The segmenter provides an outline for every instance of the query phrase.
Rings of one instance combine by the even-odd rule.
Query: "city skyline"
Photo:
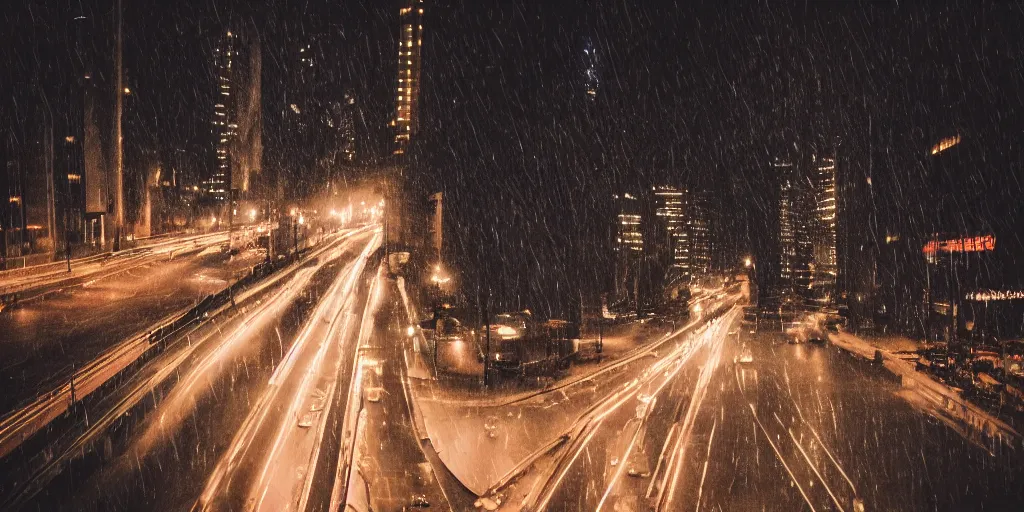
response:
[[[0,510],[378,511],[437,510],[1017,510],[1024,502],[1024,266],[1024,95],[1024,7],[1013,4],[949,5],[844,2],[731,6],[619,1],[437,0],[97,0],[83,4],[63,0],[10,6],[0,51],[0,329]]]
[[[912,168],[922,155],[918,148],[926,145],[925,153],[942,138],[951,136],[949,128],[943,133],[917,135],[914,126],[925,126],[933,116],[949,127],[953,114],[934,107],[915,110],[895,108],[897,125],[886,121],[878,106],[895,102],[889,93],[869,92],[880,100],[863,103],[868,92],[862,92],[858,101],[852,87],[812,78],[800,71],[826,69],[817,53],[809,61],[788,52],[797,43],[773,31],[771,24],[744,18],[740,22],[760,26],[779,42],[775,57],[782,65],[777,74],[757,74],[754,82],[735,81],[728,73],[705,77],[727,85],[738,84],[745,92],[739,103],[749,104],[751,109],[720,108],[727,115],[715,120],[706,105],[734,101],[709,92],[706,86],[684,87],[678,90],[709,101],[681,102],[671,106],[673,116],[650,116],[648,99],[631,102],[632,92],[640,84],[634,79],[608,81],[610,70],[629,64],[611,42],[622,27],[611,22],[617,7],[602,4],[584,12],[539,7],[534,14],[558,13],[573,21],[573,32],[563,34],[541,27],[535,42],[517,41],[518,50],[487,43],[473,51],[452,53],[449,38],[475,38],[480,10],[440,3],[425,10],[429,23],[438,23],[438,32],[429,29],[409,40],[404,29],[413,23],[418,35],[420,7],[398,3],[387,8],[366,10],[359,6],[346,11],[323,8],[322,28],[313,31],[324,35],[308,39],[316,43],[318,73],[309,80],[279,80],[280,76],[297,76],[299,66],[290,65],[293,45],[264,44],[264,74],[276,78],[264,85],[263,100],[263,140],[266,155],[260,181],[253,186],[263,196],[275,188],[273,176],[295,172],[289,168],[322,167],[334,150],[324,149],[322,157],[308,151],[293,153],[306,122],[296,125],[287,96],[305,82],[347,133],[337,137],[350,149],[337,149],[340,161],[353,161],[350,148],[357,145],[359,158],[367,162],[383,162],[394,150],[398,109],[408,109],[410,123],[402,127],[411,133],[417,123],[422,147],[409,163],[418,170],[416,175],[442,184],[453,207],[445,213],[465,225],[469,219],[483,219],[494,228],[458,235],[466,238],[452,243],[453,257],[464,262],[475,260],[472,240],[488,240],[507,247],[511,232],[495,234],[517,224],[504,213],[488,211],[485,205],[495,204],[487,191],[471,191],[469,184],[478,183],[481,174],[493,170],[492,177],[499,184],[526,179],[523,197],[511,196],[512,203],[504,211],[521,211],[530,207],[527,196],[543,203],[570,200],[584,208],[571,210],[581,223],[551,216],[514,228],[525,234],[557,238],[568,232],[574,248],[585,244],[582,232],[588,238],[600,237],[602,226],[592,220],[607,217],[602,202],[593,200],[623,188],[616,183],[634,181],[643,185],[671,182],[668,169],[680,168],[682,182],[709,182],[702,187],[716,200],[732,205],[718,208],[708,218],[731,226],[720,242],[729,244],[716,254],[729,253],[731,261],[759,251],[757,233],[770,231],[761,212],[772,210],[753,192],[762,188],[765,180],[760,162],[769,152],[777,133],[792,141],[805,138],[799,134],[801,122],[824,139],[843,139],[844,166],[861,187],[870,166],[877,182],[897,179],[901,169]],[[169,55],[166,44],[130,33],[126,47],[126,83],[133,93],[127,98],[126,170],[130,184],[126,200],[129,222],[138,222],[143,206],[145,176],[160,165],[175,161],[176,182],[180,185],[197,184],[212,175],[217,150],[199,127],[209,129],[209,113],[217,109],[212,97],[197,100],[196,123],[180,123],[182,109],[162,107],[167,98],[209,89],[201,87],[177,87],[171,96],[162,92],[147,56],[149,50]],[[381,64],[373,74],[362,61],[347,66],[358,66],[361,72],[331,67],[338,61],[324,42],[338,36],[339,26],[327,20],[368,20],[380,41],[390,40],[397,52],[371,53]],[[268,20],[279,20],[278,33],[289,33],[289,14],[261,5],[235,6],[177,43],[191,52],[176,52],[175,58],[196,61],[210,69],[208,62],[193,57],[212,50],[230,19],[269,27]],[[563,270],[569,261],[564,254],[589,255],[590,251],[542,249],[539,267],[555,270],[552,281],[540,276],[532,286],[536,298],[557,309],[567,296],[556,300],[541,298],[550,291],[544,281],[571,283],[570,288],[584,286],[589,296],[608,288],[600,275],[571,276]],[[94,25],[83,39],[80,31],[65,33],[70,41],[79,36],[90,50],[84,54],[96,72],[89,75],[93,90],[104,91],[110,78],[109,67],[96,57],[109,56],[110,20],[85,12],[77,26]],[[672,79],[673,73],[697,62],[698,56],[683,54],[659,65],[637,70],[648,76]],[[415,95],[366,83],[395,84],[395,74],[382,71],[388,68],[407,74],[421,73]],[[300,185],[286,190],[308,190],[314,182],[343,180],[321,171],[288,177]],[[86,185],[91,171],[110,162],[96,159],[97,150],[86,151],[84,172],[67,172]],[[332,99],[322,94],[317,86],[349,74],[348,85]],[[844,11],[879,26],[895,22],[878,16],[878,10],[850,8]],[[200,6],[185,6],[165,11],[180,21],[202,19]],[[960,131],[989,145],[1002,144],[970,128],[976,124],[971,115],[964,115]],[[907,187],[882,187],[875,209],[897,207],[895,191]],[[61,144],[63,138],[55,135],[56,146],[82,151],[77,145],[88,145],[89,136],[59,127],[76,142]],[[836,13],[829,9],[817,9],[805,15],[815,20],[815,31],[832,23]],[[560,135],[532,116],[541,112],[563,121],[565,133]],[[559,83],[571,84],[573,93],[563,102],[561,97],[530,94],[531,90],[561,90]],[[90,118],[107,119],[110,102],[106,94],[94,103]],[[654,146],[642,142],[656,123],[667,142]],[[572,53],[545,53],[541,41],[563,42]],[[486,132],[487,140],[514,140],[516,145],[489,144],[473,150],[472,146]],[[504,93],[488,96],[467,93],[472,87],[495,86]],[[925,33],[930,29],[910,16],[896,16],[914,30]],[[75,213],[80,218],[106,210],[105,199],[90,200],[92,213]],[[513,270],[487,270],[497,282],[507,282]],[[925,102],[948,103],[941,94],[916,94]],[[97,228],[84,229],[75,221],[72,231],[77,241]],[[835,263],[838,282],[842,269],[862,262],[846,262],[839,255]],[[132,20],[148,20],[142,9],[128,9]],[[765,84],[775,95],[757,95],[754,83]],[[425,120],[413,121],[411,97],[421,97],[415,111]],[[68,187],[58,184],[58,218],[63,217],[62,190]],[[344,111],[348,100],[357,98],[358,113]],[[746,132],[736,112],[745,112],[750,122]],[[724,47],[720,52],[730,60],[739,52]],[[464,86],[452,87],[452,77],[466,77]],[[906,82],[917,88],[927,87],[927,79]],[[360,55],[348,42],[342,45],[350,55]],[[840,226],[837,246],[848,243]],[[557,69],[565,72],[539,75],[539,69]],[[447,167],[455,172],[451,180],[441,179]],[[884,163],[881,156],[884,144],[892,148]],[[942,66],[925,68],[922,73],[941,72]],[[99,126],[94,130],[106,137],[109,127]],[[706,264],[716,268],[728,265],[726,260]],[[534,55],[541,68],[534,69],[528,63]],[[581,226],[580,238],[572,234],[572,225]],[[917,111],[935,112],[936,116],[910,114]],[[142,26],[131,22],[129,31],[140,31]],[[52,14],[76,19],[73,12]],[[642,118],[655,121],[649,127],[639,122]],[[55,230],[58,237],[63,223],[57,220]],[[92,199],[91,187],[80,192]],[[543,208],[546,217],[558,209]],[[946,35],[952,43],[963,36]],[[568,169],[568,176],[550,170]],[[828,53],[842,50],[829,44]],[[876,230],[870,236],[876,241],[881,239]],[[517,267],[514,273],[524,274],[525,267]],[[723,133],[739,134],[740,137],[723,137]],[[585,92],[599,87],[599,95]],[[509,70],[498,75],[487,70]],[[1003,124],[1015,117],[1001,116]],[[709,148],[709,152],[694,151],[693,148]],[[459,33],[460,23],[470,29]],[[74,203],[67,210],[81,211]],[[718,210],[731,212],[723,218]]]

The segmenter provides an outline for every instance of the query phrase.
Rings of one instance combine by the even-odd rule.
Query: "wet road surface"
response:
[[[164,353],[119,388],[119,392],[96,405],[87,426],[76,430],[72,441],[54,444],[67,450],[48,454],[54,462],[41,466],[33,461],[3,461],[6,470],[22,463],[31,477],[8,489],[5,503],[27,510],[186,510],[198,505],[213,509],[234,509],[254,505],[253,490],[267,464],[274,436],[293,430],[311,430],[290,416],[295,402],[305,403],[309,389],[304,376],[314,359],[322,359],[320,347],[342,343],[335,330],[319,331],[327,318],[345,321],[366,299],[355,291],[364,286],[361,263],[379,242],[379,233],[365,232],[343,241],[316,258],[308,260],[278,287],[238,307],[243,312],[210,328],[207,333]],[[220,500],[202,500],[204,489],[227,489]],[[293,478],[277,478],[274,483],[290,489],[300,476],[288,469]]]
[[[861,510],[1006,510],[1022,502],[1024,473],[1013,449],[1004,446],[992,452],[965,439],[950,428],[910,406],[899,394],[905,392],[886,370],[829,345],[789,344],[780,333],[753,333],[734,318],[673,374],[661,375],[602,419],[585,446],[577,446],[565,475],[553,489],[548,507],[553,510]],[[750,346],[753,362],[739,361],[742,345]],[[640,404],[649,400],[646,411]]]

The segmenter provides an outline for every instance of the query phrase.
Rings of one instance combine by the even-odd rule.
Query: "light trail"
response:
[[[821,482],[824,487],[841,512],[845,512],[840,502],[833,492],[824,478],[819,471],[814,463],[793,434],[791,429],[787,428],[782,422],[778,415],[773,413],[776,420],[781,428],[785,429],[791,439],[811,469]]]
[[[261,510],[267,494],[273,486],[265,480],[267,476],[280,462],[278,455],[293,430],[290,418],[298,418],[298,411],[304,403],[305,397],[310,395],[311,384],[319,375],[319,371],[334,338],[340,333],[347,332],[352,319],[352,315],[345,315],[355,300],[353,292],[357,280],[360,276],[370,253],[375,249],[381,238],[377,232],[363,251],[348,268],[349,274],[337,296],[332,293],[326,294],[333,299],[322,302],[323,309],[314,318],[327,313],[337,300],[344,298],[343,304],[332,317],[326,335],[321,339],[313,361],[307,369],[297,390],[292,396],[290,405],[281,423],[271,450],[267,457],[259,478],[254,483],[254,490],[262,489],[252,510]],[[315,322],[311,321],[304,332],[300,342],[296,343],[297,348],[296,353],[302,350],[311,338]],[[345,319],[342,328],[336,331],[337,322],[343,315]],[[333,387],[327,393],[328,403],[334,402],[329,398],[333,395]],[[326,419],[329,406],[320,415],[321,420]],[[290,374],[291,368],[284,369],[284,375]],[[290,364],[294,365],[295,357]],[[276,371],[274,377],[279,377]]]
[[[709,438],[706,456],[703,467],[702,475],[698,489],[698,493],[696,503],[696,510],[699,511],[703,488],[710,459],[711,450],[717,425],[717,418],[712,427],[711,433]]]
[[[202,494],[195,504],[193,510],[208,510],[218,495],[222,493],[222,487],[230,483],[231,476],[241,463],[241,457],[250,448],[258,430],[264,425],[267,417],[275,408],[270,406],[277,400],[282,388],[280,382],[290,373],[298,358],[298,355],[307,344],[313,330],[320,325],[317,320],[324,317],[329,307],[334,305],[340,290],[350,290],[359,274],[355,270],[361,260],[365,258],[379,235],[375,235],[361,256],[347,265],[342,273],[347,278],[336,280],[325,296],[329,297],[321,302],[288,352],[284,360],[277,367],[268,382],[268,387],[254,406],[234,438],[227,453],[223,456],[212,473]],[[287,413],[282,419],[282,426],[278,431],[271,450],[256,482],[262,482],[269,470],[269,465],[280,448],[281,440],[298,401],[293,398]],[[340,311],[333,318],[329,327],[329,332],[333,329],[341,315]],[[310,378],[311,371],[304,378],[303,383]],[[260,501],[265,496],[266,487]]]
[[[721,322],[709,329],[706,333],[711,338],[719,341],[714,344],[696,385],[681,428],[673,452],[666,470],[666,475],[672,474],[671,483],[667,487],[669,491],[660,502],[659,509],[669,506],[674,499],[679,480],[682,473],[682,460],[685,455],[685,445],[691,433],[697,414],[706,396],[711,377],[720,360],[721,351],[724,344],[724,337],[719,335],[719,331],[733,321],[736,313],[732,312],[730,316],[722,318]]]
[[[816,510],[805,492],[777,447],[770,437],[757,415],[752,403],[747,403],[756,423],[772,448],[776,456],[783,466],[792,481],[811,510],[813,512]]]
[[[829,458],[846,481],[854,495],[857,496],[857,491],[852,481],[844,470],[843,468],[824,443],[812,425],[806,421],[798,404],[793,399],[793,404],[796,409],[802,425],[807,427],[810,431],[819,445]]]
[[[637,439],[641,430],[645,425],[647,419],[653,410],[655,397],[659,395],[668,384],[673,381],[681,370],[685,361],[680,361],[668,374],[663,376],[659,386],[650,394],[652,401],[646,409],[629,444],[625,453],[620,459],[622,463],[613,476],[595,511],[599,512],[614,489],[624,470],[629,456],[634,448]],[[714,367],[717,366],[718,356],[716,352],[714,355],[709,356],[709,360],[706,364],[692,396],[700,395],[702,401]],[[688,351],[687,356],[691,355],[696,349],[705,345],[711,340],[718,338],[720,324],[715,325],[716,319],[700,336],[704,339]],[[644,374],[660,374],[663,367],[658,364],[648,369]],[[715,346],[720,348],[721,343]],[[703,390],[700,394],[698,390]]]

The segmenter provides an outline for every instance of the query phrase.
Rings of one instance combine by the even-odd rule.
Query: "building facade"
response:
[[[693,278],[700,279],[710,274],[712,267],[712,257],[714,249],[711,221],[711,207],[709,194],[706,189],[694,188],[688,194],[686,204],[687,208],[686,215],[686,223],[690,244],[691,274]]]
[[[232,189],[243,195],[249,191],[251,177],[259,171],[262,165],[261,53],[259,41],[252,36],[244,36],[229,29],[224,32],[213,51],[213,59],[217,88],[212,120],[215,143],[216,163],[212,176],[203,183],[204,190],[215,202],[224,203],[232,196]]]
[[[811,155],[811,180],[814,201],[810,225],[811,229],[812,259],[813,270],[811,275],[812,295],[816,302],[830,304],[835,301],[838,269],[837,243],[838,239],[837,226],[838,201],[837,192],[837,162],[834,156]]]
[[[423,28],[424,0],[404,0],[399,10],[400,24],[398,62],[398,70],[395,113],[392,123],[394,130],[394,155],[403,154],[407,152],[410,141],[416,136],[419,128],[419,97],[421,82],[422,59],[421,53]]]
[[[659,219],[667,232],[667,236],[670,243],[670,263],[671,272],[688,283],[692,274],[690,232],[690,227],[685,212],[686,191],[672,186],[663,185],[654,187],[652,191],[655,199],[655,215]]]

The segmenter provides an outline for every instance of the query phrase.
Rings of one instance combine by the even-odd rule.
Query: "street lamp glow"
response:
[[[744,261],[744,265],[746,268],[750,268],[751,267],[753,263],[751,258],[750,257],[746,257]]]
[[[305,221],[304,216],[300,215],[298,219],[298,224],[300,225],[304,225]]]
[[[211,216],[211,224],[215,224],[217,222],[217,218],[215,216]]]
[[[408,337],[413,337],[415,334],[415,327],[411,325],[408,327],[406,332]]]
[[[249,216],[251,221],[255,220],[257,213],[256,209],[251,209],[249,213]]]

